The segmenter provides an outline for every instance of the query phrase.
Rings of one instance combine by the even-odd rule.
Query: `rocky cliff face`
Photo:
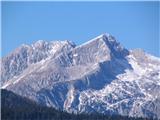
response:
[[[59,109],[63,109],[69,112],[84,112],[88,113],[93,112],[116,114],[138,117],[145,117],[160,118],[160,80],[160,59],[145,53],[142,49],[132,50],[128,50],[124,48],[116,41],[114,37],[108,34],[103,34],[81,45],[77,46],[71,42],[67,41],[52,42],[38,41],[30,46],[24,45],[18,48],[9,55],[1,59],[2,72],[0,73],[2,78],[2,88],[4,88],[13,91],[18,94],[29,98],[41,104],[54,107]]]

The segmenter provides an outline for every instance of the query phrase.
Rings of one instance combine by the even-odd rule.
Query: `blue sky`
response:
[[[147,52],[160,57],[159,48],[160,45],[159,40],[159,6],[158,2],[2,2],[2,51],[2,56],[6,55],[16,48],[22,44],[30,44],[38,40],[45,40],[49,41],[54,40],[71,40],[77,44],[81,44],[101,34],[106,32],[111,34],[124,46],[129,49],[140,48],[144,49]]]

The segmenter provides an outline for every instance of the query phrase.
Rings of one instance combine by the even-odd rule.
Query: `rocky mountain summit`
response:
[[[1,65],[2,69],[0,73],[1,77],[1,87],[12,91],[17,94],[33,100],[40,104],[53,107],[59,109],[66,110],[67,112],[82,113],[93,113],[95,112],[107,114],[116,114],[134,117],[144,117],[160,119],[160,59],[144,52],[142,49],[131,50],[127,50],[118,43],[114,37],[109,34],[103,34],[81,45],[76,46],[72,41],[56,41],[48,42],[41,40],[31,45],[23,45],[5,57],[1,58]]]

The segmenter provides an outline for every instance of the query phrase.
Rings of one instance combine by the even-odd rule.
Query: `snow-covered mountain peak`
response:
[[[116,40],[111,34],[107,33],[104,33],[92,39],[91,41],[98,40],[102,40],[107,41],[111,43],[112,42],[113,43],[114,42],[118,43],[118,41],[116,41]]]
[[[28,45],[24,45],[20,47],[7,56],[2,59],[1,64],[2,68],[0,72],[1,78],[2,88],[10,90],[18,94],[29,98],[41,104],[65,110],[69,112],[88,112],[86,113],[96,112],[110,114],[121,114],[121,115],[145,117],[160,118],[160,79],[160,59],[146,53],[141,49],[129,51],[120,45],[112,35],[105,33],[81,45],[75,47],[75,44],[69,41],[52,41],[48,42],[40,40],[34,43],[30,46]]]
[[[115,39],[112,39],[111,35],[107,33],[103,33],[105,34],[102,34],[86,42],[79,46],[83,46],[91,43],[94,42],[98,43],[99,42],[103,42],[108,40],[111,41],[115,41]],[[77,47],[79,47],[78,45]]]
[[[40,44],[39,45],[43,44],[48,43],[47,41],[43,40],[38,40],[32,44],[36,45]]]
[[[109,51],[107,52],[111,54],[111,56],[118,57],[123,57],[129,54],[129,51],[126,49],[117,41],[116,40],[113,36],[107,33],[103,33],[105,34],[102,34],[94,38],[83,44],[79,46],[77,46],[77,48],[81,48],[81,47],[83,48],[88,47],[88,46],[93,48],[94,46],[96,50],[109,49],[105,52]]]
[[[56,45],[59,46],[57,45],[62,46],[67,45],[74,46],[76,45],[72,42],[68,40],[60,41],[47,41],[43,40],[39,40],[37,41],[31,45],[32,47],[39,48],[43,48],[44,46],[44,48],[48,46],[54,46]]]
[[[68,44],[74,47],[77,45],[72,41],[68,40],[63,40],[65,41],[61,41],[65,44]]]
[[[42,60],[45,61],[46,59],[53,58],[60,53],[65,52],[67,52],[73,49],[75,46],[76,45],[69,41],[52,41],[50,42],[42,40],[38,40],[38,41],[30,45],[28,45],[24,44],[17,48],[11,53],[5,57],[4,56],[1,60],[3,64],[2,65],[2,69],[4,69],[0,74],[2,74],[1,76],[2,80],[1,82],[3,85],[4,81],[7,81],[15,76],[20,74],[26,69],[30,67],[31,65],[42,61]]]
[[[23,44],[19,47],[24,48],[29,48],[30,46],[31,45]]]

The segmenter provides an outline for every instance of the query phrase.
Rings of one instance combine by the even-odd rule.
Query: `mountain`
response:
[[[54,108],[64,110],[71,113],[96,113],[111,114],[135,117],[144,117],[156,119],[160,119],[160,59],[144,52],[142,49],[128,50],[121,46],[111,34],[103,34],[81,45],[77,46],[72,42],[68,41],[58,41],[48,42],[40,40],[31,45],[23,45],[18,48],[7,56],[1,59],[1,63],[2,69],[0,73],[1,77],[2,88],[12,91],[17,94],[28,98],[42,105],[54,107]]]
[[[40,120],[79,120],[117,120],[117,119],[122,120],[148,120],[145,118],[146,119],[140,118],[134,118],[122,116],[116,115],[112,116],[100,114],[74,114],[70,114],[64,111],[56,110],[53,108],[45,106],[42,106],[29,99],[18,95],[10,91],[3,89],[1,89],[1,109],[1,120]]]

